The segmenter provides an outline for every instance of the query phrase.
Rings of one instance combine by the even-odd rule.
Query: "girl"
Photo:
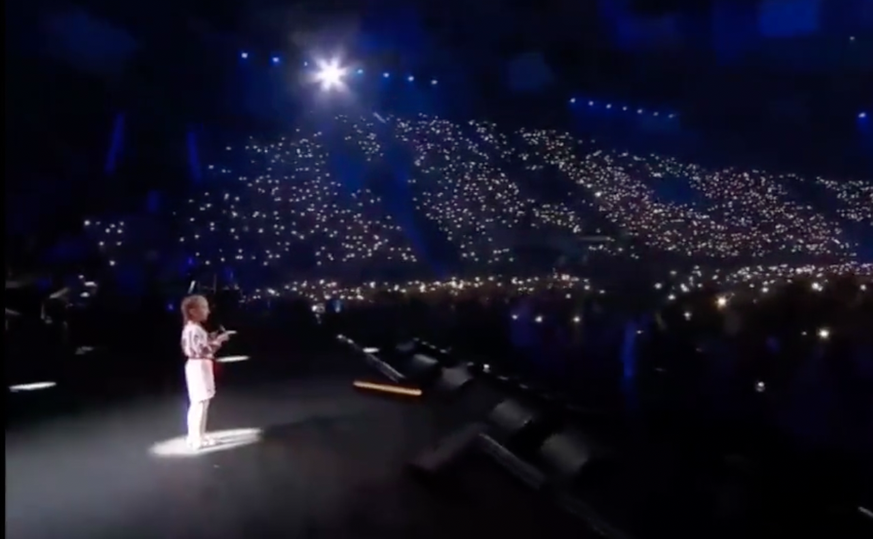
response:
[[[229,337],[228,332],[211,337],[201,325],[209,318],[210,311],[208,303],[205,297],[198,295],[191,295],[183,300],[181,307],[184,325],[181,341],[183,352],[187,358],[185,366],[185,376],[190,404],[187,416],[187,442],[194,451],[203,447],[214,445],[213,441],[205,435],[209,402],[215,394],[215,387],[213,366],[214,354]]]

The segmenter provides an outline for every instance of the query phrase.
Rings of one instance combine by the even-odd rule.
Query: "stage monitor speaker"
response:
[[[507,399],[497,405],[488,416],[488,421],[495,429],[491,436],[510,450],[518,453],[522,456],[534,451],[543,441],[551,429],[551,425],[541,413],[513,399]]]
[[[435,381],[439,378],[442,368],[438,360],[430,356],[422,354],[414,354],[400,371],[410,380],[423,387]]]
[[[442,391],[449,393],[455,393],[467,387],[474,381],[474,377],[466,365],[459,365],[455,367],[444,369],[437,383],[437,387]]]
[[[437,421],[440,425],[441,432],[450,432],[457,429],[460,425],[465,424],[472,420],[484,422],[495,406],[507,398],[505,394],[497,389],[485,383],[466,382],[462,389],[451,393],[436,393],[445,397],[434,401]]]
[[[410,340],[402,343],[397,344],[395,348],[395,352],[402,357],[407,357],[413,355],[418,349],[418,344],[414,340]]]
[[[485,426],[481,423],[469,423],[445,436],[434,445],[420,454],[413,460],[408,463],[409,470],[431,479],[438,474],[446,471],[474,448],[480,434],[484,432]]]
[[[577,483],[585,474],[595,469],[603,469],[602,464],[605,460],[606,451],[589,437],[577,431],[569,430],[553,434],[544,441],[539,450],[539,456],[541,461],[554,482],[567,486]]]

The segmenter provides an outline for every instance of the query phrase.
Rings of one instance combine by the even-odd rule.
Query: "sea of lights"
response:
[[[452,245],[463,263],[474,268],[517,263],[515,246],[520,236],[533,243],[559,237],[624,236],[634,243],[610,241],[587,246],[587,252],[631,260],[641,260],[640,248],[680,256],[752,263],[788,256],[853,264],[858,251],[853,237],[845,232],[846,225],[873,225],[873,187],[868,180],[845,181],[771,173],[761,170],[713,169],[661,155],[613,151],[563,132],[527,129],[506,131],[491,123],[476,121],[460,123],[425,115],[408,118],[338,115],[334,122],[345,143],[375,167],[386,164],[386,146],[400,144],[414,158],[406,180],[413,209]],[[227,164],[210,166],[211,175],[226,180],[195,193],[179,211],[181,247],[203,268],[240,267],[287,268],[307,256],[319,272],[360,267],[422,267],[420,247],[414,247],[409,234],[388,205],[366,185],[351,187],[329,171],[330,146],[324,133],[301,128],[265,143],[252,138],[244,143],[227,147]],[[124,254],[128,223],[89,220],[86,225],[112,265]],[[686,202],[667,201],[657,195],[661,183],[679,183],[695,195]],[[559,199],[543,200],[537,187],[544,181],[567,193]],[[813,186],[822,196],[805,204],[797,191]]]
[[[315,303],[336,299],[351,303],[371,303],[388,293],[411,297],[486,297],[490,294],[500,297],[530,295],[545,291],[560,292],[568,299],[619,294],[623,292],[603,285],[598,286],[591,280],[566,274],[555,274],[542,277],[489,276],[470,278],[453,278],[437,281],[410,281],[402,283],[372,282],[357,286],[343,286],[338,282],[325,279],[290,283],[282,287],[252,290],[244,299],[249,303],[288,297],[303,298]],[[763,294],[794,282],[809,282],[815,291],[822,291],[828,283],[848,275],[857,278],[860,292],[873,291],[873,264],[804,265],[795,266],[787,265],[746,267],[737,270],[723,271],[697,267],[685,272],[674,271],[665,276],[664,280],[653,284],[653,290],[666,302],[674,301],[684,296],[704,290],[724,290],[725,294],[718,297],[722,307],[727,303],[730,293],[750,291]]]

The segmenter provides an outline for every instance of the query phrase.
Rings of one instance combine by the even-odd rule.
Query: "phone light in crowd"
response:
[[[271,62],[275,65],[280,63],[280,59],[278,56],[274,56],[271,58]]]
[[[244,59],[248,59],[248,55],[249,56],[247,52],[241,52],[240,55],[241,58]]]
[[[355,381],[352,385],[356,388],[371,391],[403,396],[416,397],[420,397],[423,392],[419,389],[385,384],[381,384],[359,381]]]
[[[407,82],[414,82],[415,78],[414,76],[408,76],[407,80],[409,81]]]
[[[867,113],[865,112],[861,112],[860,114],[859,112],[858,118],[863,120],[867,118]]]
[[[818,331],[818,335],[820,339],[825,340],[827,340],[830,336],[830,330],[826,328],[823,328]]]
[[[719,308],[723,308],[727,305],[728,301],[726,297],[719,297],[717,300],[717,305]]]
[[[24,384],[19,384],[10,386],[9,389],[12,392],[22,392],[43,390],[52,388],[56,386],[56,383],[52,381],[42,381],[44,382],[39,382]]]
[[[387,78],[386,79],[390,77],[390,74],[386,72],[384,73],[383,74],[383,78]]]
[[[434,80],[431,80],[431,85],[434,86],[438,84],[438,81],[436,79],[432,79]]]
[[[222,363],[234,363],[238,362],[247,361],[250,359],[250,356],[244,355],[237,355],[235,356],[228,356],[217,358],[215,362]]]

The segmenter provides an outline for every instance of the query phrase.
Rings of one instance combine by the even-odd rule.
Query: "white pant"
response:
[[[185,375],[188,394],[190,402],[194,403],[211,399],[215,394],[215,383],[214,378],[213,365],[211,360],[190,359],[185,363]]]
[[[201,443],[206,433],[206,429],[209,403],[215,392],[213,365],[211,360],[190,359],[185,363],[185,372],[186,382],[190,404],[187,417],[188,437],[189,441],[196,443]]]

